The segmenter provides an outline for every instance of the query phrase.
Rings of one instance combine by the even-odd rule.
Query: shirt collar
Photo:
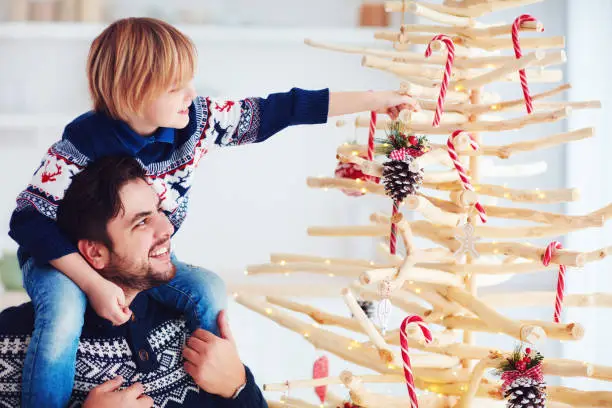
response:
[[[122,121],[118,121],[117,120],[120,132],[120,140],[133,154],[137,154],[144,148],[150,144],[157,142],[172,144],[174,143],[175,133],[175,129],[160,127],[150,136],[142,136],[137,133],[126,123]]]

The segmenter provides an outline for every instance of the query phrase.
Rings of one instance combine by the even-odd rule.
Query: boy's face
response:
[[[194,87],[192,81],[186,82],[186,84],[174,87],[165,91],[148,105],[145,108],[143,113],[145,121],[152,127],[156,128],[161,127],[181,129],[188,125],[189,119],[189,107],[197,95]]]

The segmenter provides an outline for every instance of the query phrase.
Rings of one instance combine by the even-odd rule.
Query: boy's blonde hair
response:
[[[124,18],[109,25],[92,43],[87,61],[87,73],[90,93],[93,100],[94,110],[105,113],[115,119],[125,120],[127,114],[141,114],[144,105],[169,88],[179,86],[193,77],[196,64],[196,48],[190,39],[168,23],[152,18]]]

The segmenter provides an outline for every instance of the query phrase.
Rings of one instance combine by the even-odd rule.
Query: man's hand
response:
[[[123,381],[122,376],[118,376],[94,388],[89,392],[88,396],[83,405],[83,408],[148,408],[153,406],[154,402],[152,398],[143,394],[144,389],[142,384],[138,383],[134,383],[129,387],[121,391],[117,391]]]
[[[186,371],[202,389],[211,394],[215,394],[225,398],[230,398],[240,386],[246,382],[246,374],[245,369],[238,355],[234,339],[228,324],[225,311],[220,311],[218,318],[218,322],[221,338],[203,329],[197,329],[189,339],[183,350],[183,355],[186,361],[184,367]]]
[[[88,291],[86,292],[91,305],[98,315],[110,321],[115,325],[120,325],[128,321],[132,313],[128,306],[125,306],[125,295],[123,290],[117,285],[105,279],[101,279],[95,285],[91,285]]]

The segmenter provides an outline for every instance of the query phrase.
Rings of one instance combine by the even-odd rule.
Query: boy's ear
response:
[[[96,241],[86,240],[79,240],[77,244],[77,248],[81,254],[85,259],[94,269],[99,270],[103,269],[107,266],[110,258],[110,253],[104,244]]]

